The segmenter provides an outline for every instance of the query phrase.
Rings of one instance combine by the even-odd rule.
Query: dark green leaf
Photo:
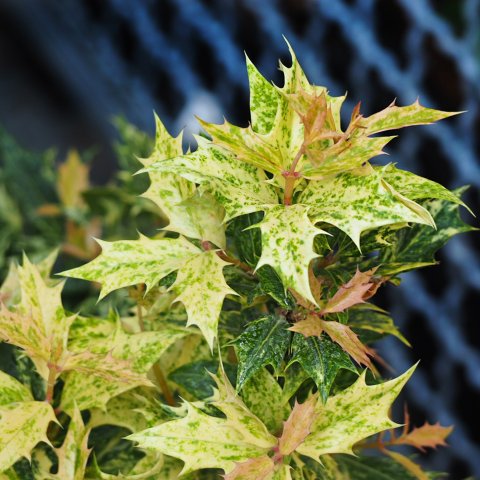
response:
[[[292,344],[292,350],[293,356],[289,365],[297,361],[307,373],[314,381],[324,402],[328,398],[331,387],[339,370],[346,369],[355,372],[357,371],[350,358],[341,348],[339,345],[331,341],[327,336],[323,335],[319,337],[305,337],[301,334],[294,333]]]
[[[280,278],[274,269],[270,265],[265,265],[260,268],[256,272],[260,282],[260,287],[262,292],[270,296],[281,306],[286,309],[291,309],[295,308],[296,304],[295,300],[289,291],[286,290]]]
[[[443,200],[431,200],[423,202],[423,205],[432,215],[437,227],[436,230],[427,226],[419,225],[415,225],[409,228],[400,229],[397,233],[397,240],[392,247],[385,250],[382,255],[380,261],[386,265],[379,269],[382,274],[387,269],[389,264],[407,264],[403,271],[407,270],[410,263],[414,269],[416,264],[421,263],[434,263],[435,259],[434,255],[450,238],[457,234],[474,230],[476,229],[462,221],[459,215],[459,205]],[[454,192],[459,196],[467,188],[463,187]],[[393,273],[390,268],[389,274],[398,273],[398,266]]]
[[[234,343],[239,361],[237,380],[237,391],[239,391],[250,377],[261,368],[265,366],[270,365],[277,371],[289,346],[291,334],[287,329],[289,325],[284,317],[278,316],[270,315],[250,323],[244,332],[236,339]]]
[[[259,223],[263,217],[263,213],[257,212],[235,218],[229,226],[229,232],[233,240],[240,259],[253,267],[256,266],[261,255],[261,233],[260,229],[256,228],[244,230]]]
[[[186,390],[197,399],[202,400],[212,396],[215,385],[214,381],[208,372],[215,374],[218,370],[219,365],[218,361],[212,360],[202,360],[184,365],[183,365],[169,374],[169,379],[173,381]],[[231,383],[235,385],[236,370],[234,366],[224,363],[224,369]]]

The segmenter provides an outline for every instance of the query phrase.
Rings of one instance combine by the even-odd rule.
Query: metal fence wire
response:
[[[68,111],[80,137],[87,131],[98,144],[110,142],[109,116],[120,113],[150,132],[153,128],[151,109],[155,109],[173,131],[195,129],[193,113],[212,121],[221,119],[223,113],[232,123],[248,123],[248,86],[243,53],[244,49],[266,77],[281,83],[276,58],[289,59],[282,33],[289,39],[312,82],[327,86],[335,96],[348,91],[345,114],[361,99],[364,114],[379,110],[396,98],[399,104],[407,104],[419,97],[424,105],[446,110],[467,110],[465,114],[433,126],[406,129],[389,152],[399,165],[453,188],[466,184],[472,186],[466,197],[470,206],[479,214],[480,166],[479,162],[480,90],[480,0],[237,0],[71,0],[60,2],[0,1],[0,11],[12,37],[18,35],[50,75],[41,90],[35,76],[31,78],[34,96],[61,86],[73,102]],[[401,287],[388,288],[381,299],[415,347],[410,350],[394,340],[381,344],[379,353],[399,373],[422,357],[422,362],[407,390],[406,400],[413,409],[417,424],[426,419],[456,426],[449,448],[428,455],[424,465],[435,470],[455,472],[455,479],[480,474],[480,435],[478,407],[480,403],[480,267],[478,237],[475,233],[454,238],[439,256],[442,264],[423,272],[405,274]],[[41,124],[59,122],[65,110],[42,111],[42,120],[29,117],[29,128],[55,145],[59,140]],[[19,92],[9,85],[12,100],[2,99],[0,115]]]

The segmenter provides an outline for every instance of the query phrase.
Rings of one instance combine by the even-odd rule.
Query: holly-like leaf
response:
[[[223,269],[228,263],[219,258],[215,251],[208,251],[185,262],[178,271],[177,278],[171,289],[179,295],[174,299],[183,303],[186,309],[188,316],[187,326],[196,324],[200,329],[212,349],[217,332],[219,316],[226,295],[231,294],[236,295],[235,291],[230,288],[225,281],[223,274]]]
[[[26,401],[18,403],[14,403],[0,407],[0,472],[6,470],[18,460],[22,457],[30,458],[31,451],[39,442],[43,441],[49,443],[46,433],[49,423],[57,421],[51,405],[45,402],[33,401]]]
[[[23,267],[18,267],[18,278],[21,294],[20,300],[14,311],[9,311],[4,304],[0,308],[0,339],[22,348],[34,362],[38,371],[43,378],[48,379],[48,362],[59,363],[66,351],[69,327],[75,316],[67,316],[63,308],[61,300],[61,291],[63,287],[63,282],[52,285],[47,284],[37,268],[24,256]]]
[[[192,182],[203,184],[203,189],[210,191],[220,204],[224,206],[226,213],[225,221],[240,215],[261,210],[265,205],[278,203],[278,196],[274,188],[266,182],[267,178],[263,170],[243,162],[227,150],[211,143],[201,137],[196,137],[198,148],[195,152],[151,164],[145,171],[152,172],[167,172],[174,173]]]
[[[251,412],[254,414],[263,422],[270,432],[277,432],[281,431],[282,423],[290,412],[290,407],[288,403],[288,399],[284,398],[282,389],[275,379],[265,368],[261,368],[244,385],[241,392],[242,399]]]
[[[226,480],[267,480],[271,477],[275,467],[273,460],[268,455],[262,455],[262,456],[251,459],[237,464],[233,470],[223,477]]]
[[[372,280],[372,278],[377,268],[362,272],[357,268],[355,275],[346,283],[339,288],[332,298],[329,299],[321,312],[322,314],[343,312],[345,310],[356,304],[363,303],[367,297],[369,292],[375,284]]]
[[[1,371],[0,372],[0,406],[7,405],[12,403],[26,401],[24,402],[33,400],[32,394],[26,387],[13,377]]]
[[[84,480],[87,461],[91,451],[88,447],[89,430],[85,428],[79,409],[74,407],[67,434],[61,447],[55,450],[58,458],[58,472],[50,478],[62,480]]]
[[[324,335],[317,337],[311,337],[305,338],[303,335],[296,333],[293,338],[292,345],[292,358],[289,364],[290,365],[297,361],[301,366],[313,380],[318,387],[322,401],[326,401],[335,378],[340,369],[346,369],[356,373],[356,369],[347,354],[337,345]]]
[[[239,392],[247,381],[259,370],[267,365],[271,365],[277,373],[289,346],[291,334],[287,331],[288,324],[284,317],[278,316],[270,315],[250,323],[243,333],[234,342],[236,349],[239,362],[236,387]]]
[[[276,270],[286,288],[292,288],[305,298],[316,305],[316,301],[311,292],[309,281],[308,268],[311,260],[319,256],[312,250],[315,236],[327,233],[314,227],[308,216],[309,209],[303,205],[297,205],[285,206],[279,205],[268,210],[263,220],[258,226],[261,230],[262,236],[262,255],[257,265],[257,269],[264,265],[269,265]]]
[[[246,61],[250,90],[250,101],[251,121],[252,129],[259,134],[266,134],[273,128],[278,107],[281,98],[276,88],[262,76],[247,56]]]
[[[100,299],[104,298],[107,294],[117,289],[128,286],[145,283],[147,287],[147,291],[154,287],[162,278],[181,267],[190,258],[201,253],[199,249],[182,237],[176,239],[164,238],[157,240],[150,239],[141,235],[138,240],[129,240],[112,242],[98,241],[102,249],[102,253],[92,261],[80,267],[60,273],[65,276],[98,282],[102,284]]]
[[[360,232],[386,225],[409,222],[435,226],[432,218],[429,212],[419,205],[396,192],[382,177],[382,171],[373,170],[368,166],[364,169],[355,171],[355,173],[345,173],[320,181],[311,181],[299,197],[299,202],[310,206],[308,213],[314,222],[328,222],[346,233],[360,249]]]
[[[460,198],[457,192],[449,190],[438,183],[414,174],[414,173],[396,168],[394,164],[389,164],[384,170],[383,179],[398,192],[411,200],[430,199],[436,199],[454,203],[468,208]]]
[[[61,406],[63,410],[70,411],[76,404],[80,410],[96,407],[104,408],[109,399],[136,386],[150,384],[147,380],[146,374],[152,366],[168,348],[178,340],[190,334],[186,329],[170,327],[158,332],[144,332],[133,334],[125,333],[119,325],[112,336],[91,341],[87,358],[80,353],[77,355],[78,363],[66,377]]]
[[[142,196],[151,200],[159,207],[169,220],[169,224],[165,229],[176,232],[187,237],[211,242],[220,247],[225,248],[225,235],[222,221],[224,214],[222,207],[209,195],[198,195],[195,184],[173,173],[163,172],[149,172],[150,184],[148,189]],[[156,137],[154,151],[150,157],[140,160],[145,167],[157,162],[183,155],[181,134],[175,138],[170,135],[159,118],[155,114],[156,128]]]
[[[403,444],[410,445],[422,451],[423,451],[427,448],[435,448],[438,446],[446,446],[446,438],[450,435],[453,430],[453,426],[447,427],[440,426],[440,423],[430,424],[427,421],[423,426],[414,428],[409,432],[405,433],[399,437],[395,439],[395,444]]]
[[[361,136],[347,142],[337,143],[330,147],[315,154],[319,158],[318,162],[311,162],[302,167],[302,175],[306,178],[314,180],[324,179],[329,176],[338,174],[358,168],[373,157],[384,154],[383,149],[394,137],[376,137],[372,138]]]
[[[300,404],[296,401],[293,409],[284,425],[283,431],[278,444],[279,453],[283,455],[289,455],[296,450],[298,446],[302,444],[311,431],[311,427],[316,417],[315,408],[317,401],[316,395],[311,395],[304,403]]]
[[[193,404],[187,403],[187,415],[181,419],[171,421],[132,435],[126,438],[139,443],[140,448],[155,449],[163,453],[181,459],[185,464],[180,475],[204,468],[222,468],[227,474],[235,468],[235,463],[240,463],[266,454],[276,443],[275,437],[271,436],[258,418],[251,414],[242,402],[224,376],[221,380],[217,379],[219,391],[218,401],[214,402],[214,406],[223,412],[226,418],[214,417],[206,414]]]
[[[429,124],[461,113],[462,112],[445,112],[428,108],[421,106],[418,100],[411,105],[403,107],[396,106],[394,102],[383,110],[361,120],[360,126],[365,130],[365,134],[372,134],[390,130],[397,129],[409,126]]]
[[[401,376],[381,384],[369,386],[365,384],[365,371],[353,385],[334,396],[329,398],[325,403],[319,401],[314,409],[317,416],[312,425],[310,434],[301,445],[297,448],[297,452],[318,461],[322,455],[336,453],[353,453],[352,448],[355,443],[373,434],[399,426],[389,418],[388,413],[392,403],[414,371],[414,366]]]
[[[434,254],[452,237],[456,234],[477,230],[466,223],[459,217],[459,205],[446,200],[430,200],[424,202],[423,205],[431,214],[436,224],[436,230],[420,225],[415,225],[408,229],[402,229],[397,232],[397,240],[391,247],[384,250],[380,258],[381,262],[387,264],[393,263],[401,268],[402,264],[407,264],[402,270],[406,270],[411,263],[415,269],[415,263],[422,262],[425,264],[431,264],[435,262]],[[460,197],[466,188],[456,189],[453,193]]]
[[[326,321],[311,314],[305,319],[298,322],[290,328],[290,330],[301,334],[307,337],[315,336],[320,337],[324,332],[327,333],[331,340],[336,343],[360,365],[364,365],[371,369],[374,368],[368,355],[372,356],[373,354],[371,350],[359,340],[358,336],[353,332],[349,326],[335,321]]]

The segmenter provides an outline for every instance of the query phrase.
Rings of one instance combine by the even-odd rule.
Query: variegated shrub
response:
[[[345,97],[331,97],[325,88],[310,84],[292,51],[292,67],[280,66],[286,80],[281,88],[269,83],[247,59],[250,88],[251,123],[248,127],[200,122],[207,135],[196,136],[197,148],[184,152],[181,136],[172,138],[157,117],[155,146],[150,158],[140,159],[151,185],[143,195],[154,203],[169,223],[152,239],[141,234],[137,240],[98,241],[102,252],[91,262],[62,274],[100,285],[100,299],[117,289],[127,289],[132,307],[126,316],[113,311],[107,318],[87,317],[66,311],[61,302],[62,282],[48,278],[53,256],[36,266],[25,257],[22,267],[13,267],[1,289],[0,338],[28,357],[40,385],[34,392],[12,375],[0,374],[0,477],[71,480],[87,478],[176,479],[224,478],[229,480],[386,479],[431,478],[408,456],[395,450],[399,444],[423,449],[443,444],[452,428],[428,424],[411,429],[406,411],[403,428],[389,416],[392,404],[416,367],[389,381],[378,370],[382,363],[370,345],[388,334],[409,345],[386,312],[369,301],[383,284],[397,284],[399,273],[435,264],[434,253],[452,236],[472,229],[459,218],[462,189],[452,192],[436,183],[389,164],[371,163],[394,137],[377,134],[413,125],[428,124],[455,115],[414,104],[402,108],[393,104],[378,113],[364,117],[357,105],[343,126],[340,111]],[[103,438],[106,426],[115,427],[116,437]],[[32,458],[30,468],[21,458]],[[368,454],[379,449],[383,456]]]

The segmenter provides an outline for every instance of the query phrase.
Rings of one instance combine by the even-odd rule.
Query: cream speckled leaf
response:
[[[308,268],[310,261],[318,256],[313,249],[314,236],[327,233],[313,226],[308,216],[309,207],[299,204],[289,206],[279,205],[268,210],[262,222],[257,225],[261,230],[262,236],[262,255],[257,265],[257,269],[264,265],[270,265],[276,270],[286,288],[291,288],[313,303],[317,304],[310,290]]]
[[[0,407],[0,472],[6,470],[23,456],[29,458],[32,450],[41,440],[49,443],[46,434],[47,428],[50,422],[56,422],[56,418],[51,405],[45,402],[35,401],[29,401]]]
[[[433,220],[429,212],[419,205],[396,192],[382,177],[382,171],[369,169],[351,173],[347,172],[321,181],[311,181],[308,186],[301,194],[298,201],[310,206],[309,214],[314,222],[326,222],[332,224],[346,233],[360,249],[360,235],[363,231],[391,224],[409,222],[424,224],[434,226]]]
[[[425,199],[438,199],[447,201],[467,207],[458,195],[444,187],[440,184],[407,171],[396,168],[392,163],[383,170],[383,179],[399,193],[412,200]],[[374,167],[378,169],[380,167]]]
[[[96,407],[103,409],[110,398],[137,386],[147,384],[146,373],[164,352],[175,342],[192,333],[182,328],[166,328],[158,332],[144,332],[133,334],[128,334],[118,327],[114,334],[107,338],[92,341],[89,347],[91,354],[97,356],[91,360],[92,366],[83,360],[75,371],[67,374],[62,397],[62,410],[71,411],[75,402],[81,410]],[[110,364],[105,361],[106,357],[111,360]],[[126,363],[127,368],[121,366]]]
[[[225,237],[222,222],[224,212],[211,196],[199,196],[196,192],[195,184],[174,173],[151,171],[149,175],[151,184],[146,192],[142,196],[151,200],[159,207],[168,218],[170,223],[165,229],[176,232],[187,237],[210,241],[223,248],[225,247]],[[183,155],[181,134],[175,138],[171,137],[160,119],[155,114],[156,126],[156,140],[154,150],[151,156],[145,159],[140,159],[145,168],[153,163]],[[203,218],[203,222],[199,222],[199,218]]]
[[[196,324],[200,329],[212,349],[217,332],[219,317],[225,296],[229,294],[237,294],[226,284],[223,274],[223,269],[228,263],[219,258],[215,251],[209,251],[191,258],[179,269],[175,283],[171,288],[179,294],[175,300],[183,303],[188,314],[187,326]]]
[[[51,286],[47,284],[37,268],[24,256],[23,267],[17,267],[19,284],[21,293],[19,302],[14,311],[9,311],[3,304],[0,308],[0,339],[22,348],[32,359],[39,373],[46,379],[48,375],[48,362],[59,362],[66,349],[69,328],[75,316],[67,317],[63,308],[61,300],[61,291],[63,287],[63,282],[57,283]]]
[[[225,207],[227,214],[225,221],[236,216],[261,209],[258,205],[278,203],[278,196],[274,188],[267,183],[267,178],[263,170],[237,159],[234,155],[224,148],[215,145],[201,137],[196,137],[198,148],[195,152],[174,158],[154,163],[146,170],[150,172],[169,172],[177,174],[190,181],[203,184],[203,190],[211,191],[219,203]],[[210,183],[214,183],[215,187],[209,187]],[[247,207],[242,204],[246,201]],[[234,199],[229,199],[230,195]]]
[[[251,122],[253,130],[258,133],[263,134],[267,133],[272,129],[280,99],[280,95],[272,84],[263,77],[247,56],[246,60],[250,91],[250,100]]]
[[[396,129],[416,125],[429,124],[458,114],[462,112],[446,112],[432,109],[421,106],[418,100],[411,105],[403,107],[398,107],[393,103],[383,110],[361,120],[360,126],[365,129],[364,133],[368,135],[389,130]]]
[[[263,422],[270,432],[277,432],[281,430],[282,423],[288,416],[291,410],[288,402],[284,400],[282,390],[280,386],[273,376],[269,373],[267,369],[263,368],[259,370],[247,381],[242,389],[241,396],[248,409],[258,417]]]
[[[76,406],[73,410],[72,417],[70,421],[65,439],[61,447],[55,450],[58,458],[58,472],[50,477],[53,479],[57,478],[60,480],[84,480],[85,469],[90,452],[88,445],[89,429],[85,428],[79,409]]]
[[[92,261],[80,267],[60,273],[65,276],[99,282],[102,286],[100,298],[117,289],[145,282],[148,290],[155,286],[160,279],[179,268],[189,259],[202,251],[182,237],[176,239],[166,238],[155,240],[142,236],[137,240],[129,240],[112,242],[98,241],[102,248],[102,253]]]
[[[311,427],[311,433],[297,449],[298,453],[311,457],[315,460],[320,461],[320,457],[325,454],[338,453],[352,454],[352,448],[355,443],[378,432],[399,426],[389,418],[388,413],[393,402],[414,371],[415,365],[399,377],[381,384],[369,386],[365,383],[365,371],[354,384],[336,395],[328,398],[327,403],[318,402],[315,411],[317,416]]]
[[[312,179],[320,179],[357,168],[370,159],[383,153],[383,147],[395,137],[378,137],[370,138],[363,136],[353,138],[350,142],[339,143],[335,144],[321,153],[319,165],[308,162],[302,168],[302,174],[305,178]]]
[[[156,449],[165,454],[181,459],[185,464],[181,474],[204,468],[220,468],[228,472],[234,468],[236,463],[265,454],[274,443],[265,446],[265,442],[252,442],[251,438],[245,438],[243,431],[239,431],[236,426],[241,426],[240,418],[226,419],[209,416],[191,404],[187,404],[188,410],[187,416],[179,420],[174,420],[129,436],[128,439],[139,443],[139,447]]]
[[[26,387],[13,377],[7,374],[0,370],[0,406],[5,405],[16,402],[28,401],[33,400],[31,393]]]

